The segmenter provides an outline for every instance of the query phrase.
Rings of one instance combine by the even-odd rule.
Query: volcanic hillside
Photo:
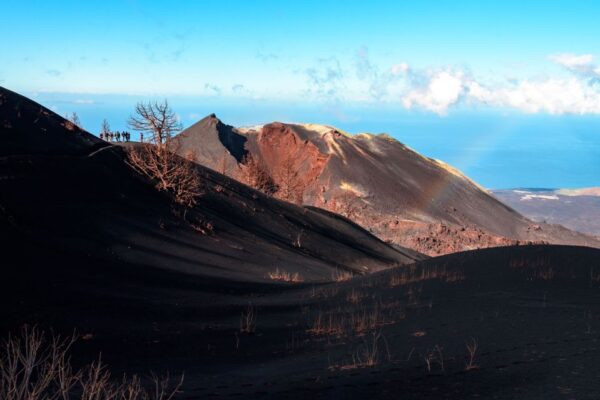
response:
[[[203,194],[195,208],[189,210],[175,204],[168,196],[158,192],[127,164],[126,150],[98,139],[45,108],[13,92],[0,88],[0,233],[3,245],[3,266],[16,267],[31,254],[57,254],[73,266],[96,262],[107,265],[122,264],[148,268],[167,269],[209,278],[269,282],[273,280],[329,281],[340,275],[362,274],[412,262],[422,257],[413,251],[392,248],[347,219],[325,211],[300,207],[274,199],[202,166],[195,166],[201,177]]]
[[[213,114],[183,131],[176,139],[179,153],[242,181],[248,180],[245,164],[250,157],[259,162],[276,186],[293,190],[293,196],[286,194],[285,199],[334,211],[346,216],[385,240],[432,255],[477,248],[538,242],[600,246],[599,240],[557,226],[532,222],[498,200],[454,168],[440,161],[425,157],[385,134],[376,135],[366,134],[349,135],[333,127],[313,124],[294,124],[274,123],[248,128],[234,128],[223,123]]]
[[[0,337],[31,324],[66,336],[78,331],[81,339],[72,346],[73,363],[91,362],[100,354],[115,376],[169,371],[174,376],[186,373],[178,398],[397,399],[399,394],[410,399],[530,399],[599,398],[598,376],[600,319],[600,249],[541,245],[478,250],[411,262],[421,256],[410,251],[393,249],[345,219],[325,211],[300,207],[268,197],[200,165],[204,193],[194,210],[182,209],[138,176],[125,162],[125,149],[102,142],[39,105],[5,89],[0,89],[0,241],[2,248],[0,291]],[[298,273],[306,283],[274,282],[268,274],[278,269],[281,275]]]

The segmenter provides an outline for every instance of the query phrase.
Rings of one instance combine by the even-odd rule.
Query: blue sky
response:
[[[600,186],[600,153],[597,129],[600,118],[600,23],[600,3],[591,1],[418,1],[335,1],[107,1],[101,2],[2,0],[0,7],[3,20],[0,26],[0,85],[32,97],[60,113],[78,111],[86,128],[95,131],[105,116],[115,128],[123,128],[127,113],[139,99],[169,97],[185,125],[213,111],[232,124],[250,124],[276,120],[296,120],[334,124],[352,131],[385,131],[432,157],[444,158],[487,186]],[[561,159],[561,151],[568,148],[578,154],[568,160],[542,169],[526,151],[544,149],[545,158]],[[521,158],[531,159],[521,167],[529,173],[509,171]],[[502,166],[501,158],[517,146],[519,150]]]

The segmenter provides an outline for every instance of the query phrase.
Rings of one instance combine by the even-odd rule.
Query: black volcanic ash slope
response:
[[[188,223],[174,213],[171,202],[138,179],[123,162],[123,149],[100,142],[84,132],[63,130],[64,119],[5,89],[0,90],[0,148],[7,149],[0,157],[0,335],[22,324],[39,324],[69,335],[76,327],[86,338],[75,345],[75,362],[101,356],[115,371],[142,374],[150,371],[186,372],[181,398],[291,398],[397,399],[399,393],[406,399],[528,399],[599,398],[597,366],[600,359],[600,250],[581,247],[547,246],[507,247],[447,255],[392,269],[386,267],[407,262],[413,258],[400,254],[342,218],[272,200],[211,170],[200,168],[206,191],[197,209],[187,213]],[[383,271],[340,283],[301,285],[274,285],[264,275],[276,267],[301,274],[308,280],[328,279],[336,269],[361,270],[363,266]],[[214,222],[215,235],[200,235],[189,225],[192,220]],[[253,334],[240,332],[243,313],[251,311],[256,315]],[[466,343],[477,342],[478,348],[470,368]],[[47,140],[52,151],[36,143]],[[302,231],[301,246],[292,245]]]
[[[0,88],[0,229],[4,245],[4,269],[18,269],[28,259],[35,258],[39,270],[60,272],[64,268],[85,268],[94,263],[109,267],[116,265],[159,269],[209,278],[236,281],[270,282],[269,273],[277,270],[299,274],[306,282],[330,280],[337,271],[365,273],[411,262],[421,257],[412,251],[397,251],[345,219],[274,200],[209,169],[199,166],[198,171],[202,178],[204,194],[195,209],[184,213],[165,196],[156,192],[126,165],[124,149],[102,141],[76,127],[49,110],[11,91]],[[207,235],[200,233],[206,223],[214,225],[214,233]]]

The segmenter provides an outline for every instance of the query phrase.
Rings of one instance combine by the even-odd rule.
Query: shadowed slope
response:
[[[47,243],[54,247],[74,254],[72,262],[81,254],[109,263],[117,261],[199,275],[238,280],[269,281],[269,273],[278,269],[298,274],[305,280],[330,280],[333,273],[339,269],[355,273],[363,273],[413,261],[421,256],[409,251],[398,252],[351,222],[285,203],[265,196],[207,168],[197,166],[202,182],[203,195],[194,210],[179,209],[165,196],[152,190],[125,162],[125,150],[108,144],[78,129],[71,131],[64,127],[65,120],[48,110],[12,92],[2,89],[0,93],[4,102],[0,111],[2,149],[8,149],[0,159],[0,204],[6,223],[29,239],[22,241],[23,249],[9,253],[16,261],[21,253],[35,247],[34,243]]]

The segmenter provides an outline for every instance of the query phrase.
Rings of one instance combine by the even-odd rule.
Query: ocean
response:
[[[309,122],[332,125],[351,133],[386,133],[426,156],[442,160],[458,168],[483,186],[492,189],[527,187],[542,188],[570,188],[600,186],[600,116],[577,116],[531,115],[514,112],[508,113],[501,110],[455,110],[444,116],[424,112],[405,110],[399,106],[345,105],[341,102],[331,102],[315,105],[308,105],[298,102],[277,102],[258,99],[244,99],[198,98],[174,96],[169,99],[172,107],[179,116],[185,128],[213,111],[225,123],[237,126],[252,125],[275,121],[294,122]],[[72,112],[77,112],[85,128],[94,134],[98,132],[103,118],[107,118],[113,130],[126,130],[126,122],[137,101],[147,99],[139,96],[39,93],[27,95],[62,115]]]

